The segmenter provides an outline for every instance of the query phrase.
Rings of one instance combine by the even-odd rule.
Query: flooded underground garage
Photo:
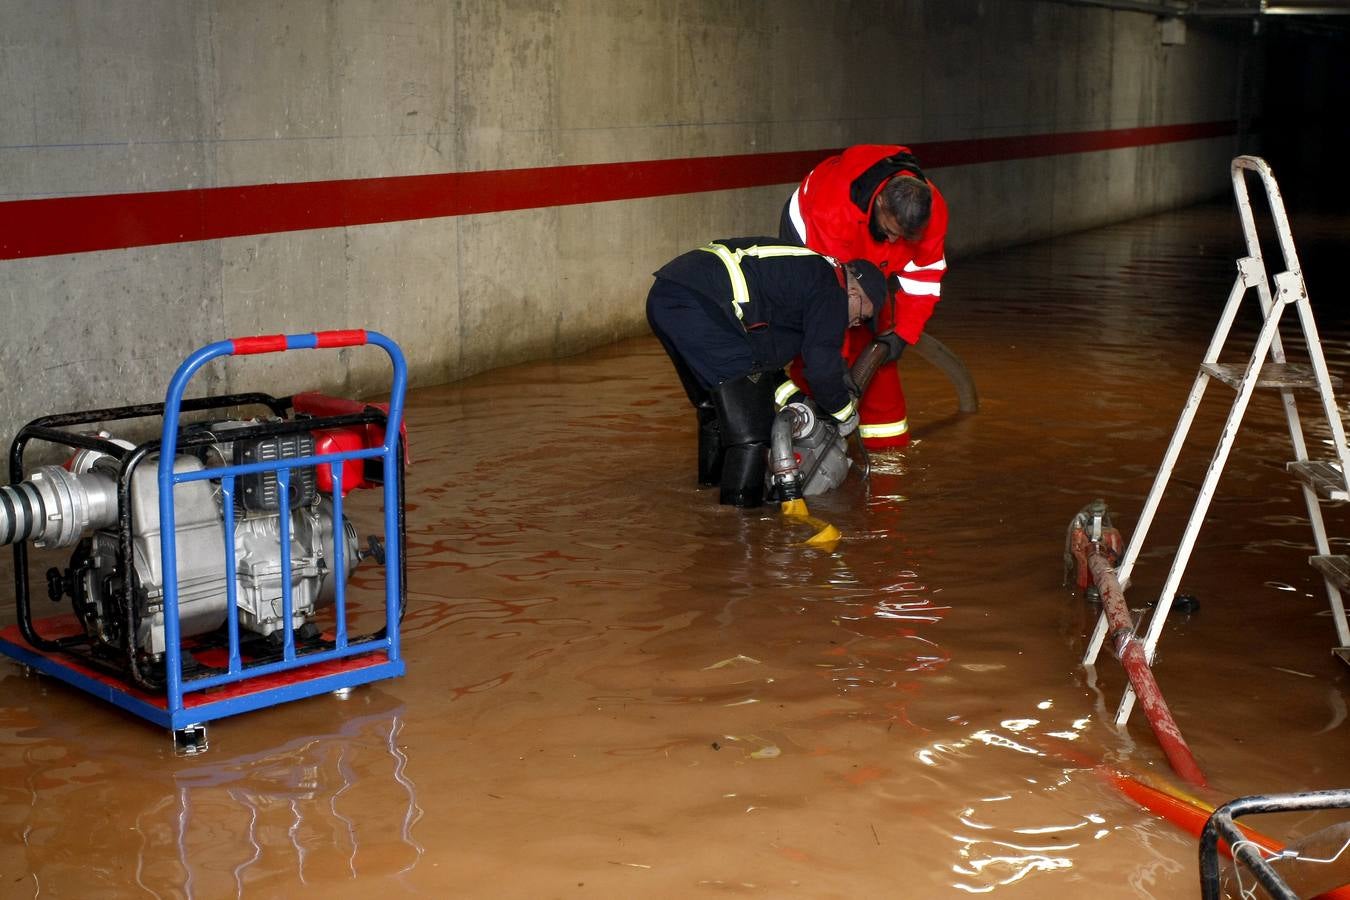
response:
[[[0,897],[357,897],[1212,898],[1350,896],[1349,624],[1346,407],[1350,322],[1342,301],[1350,221],[1343,178],[1349,18],[1332,5],[1221,0],[911,0],[755,3],[735,12],[706,2],[71,2],[0,1],[0,437],[10,449],[0,505]]]

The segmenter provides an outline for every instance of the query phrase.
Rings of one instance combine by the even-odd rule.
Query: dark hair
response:
[[[906,240],[916,239],[926,227],[930,218],[932,198],[931,189],[927,183],[910,175],[898,175],[888,180],[882,190],[882,197],[888,209],[895,215]]]

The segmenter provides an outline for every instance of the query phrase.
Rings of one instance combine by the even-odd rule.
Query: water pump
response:
[[[145,454],[124,474],[131,444],[99,435],[110,451],[82,449],[63,466],[44,465],[18,484],[0,487],[0,545],[29,540],[36,548],[74,548],[67,567],[47,571],[48,596],[55,602],[67,597],[90,642],[108,651],[130,644],[145,658],[155,659],[165,651],[157,453]],[[224,625],[228,607],[226,545],[227,511],[232,535],[239,626],[248,634],[268,638],[282,628],[283,553],[279,472],[271,470],[239,477],[231,499],[225,500],[220,482],[201,480],[184,483],[175,493],[180,629],[183,638],[208,633]],[[335,555],[343,554],[341,570],[349,576],[369,552],[361,550],[355,528],[345,514],[336,522],[332,498],[320,491],[315,467],[295,468],[288,480],[288,564],[292,589],[292,626],[304,636],[317,610],[332,600]],[[239,465],[314,455],[316,433],[267,434],[269,421],[225,420],[187,428],[183,440],[190,448],[174,458],[175,473],[201,471],[211,463]],[[119,525],[119,480],[128,475],[125,536]],[[131,597],[122,596],[122,566],[131,569]],[[135,623],[135,634],[123,634],[128,620]],[[123,536],[129,538],[130,554],[122,553]]]
[[[44,415],[24,425],[10,443],[8,484],[0,485],[0,543],[12,550],[15,624],[0,627],[0,655],[171,731],[176,753],[206,751],[206,723],[225,717],[329,693],[346,696],[354,687],[405,674],[399,632],[406,606],[406,516],[402,498],[407,457],[403,408],[408,366],[396,342],[377,331],[349,329],[229,338],[201,346],[182,361],[170,379],[163,401]],[[281,397],[261,392],[186,397],[193,376],[217,359],[299,351],[328,351],[363,347],[381,350],[391,364],[388,400],[377,404],[307,392]],[[39,613],[33,595],[43,583],[57,610]],[[374,530],[364,549],[358,545],[357,526]]]

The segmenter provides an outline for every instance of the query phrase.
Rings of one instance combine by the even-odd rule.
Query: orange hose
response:
[[[1073,748],[1060,746],[1048,747],[1041,741],[1031,740],[1048,754],[1057,756],[1075,765],[1091,769],[1125,796],[1143,808],[1167,820],[1198,839],[1215,807],[1174,789],[1164,790],[1146,784],[1133,776],[1100,762]],[[1268,852],[1277,853],[1283,850],[1285,845],[1235,821],[1234,825],[1241,831],[1245,838]],[[1350,900],[1350,886],[1342,886],[1318,895],[1316,900]],[[1220,851],[1231,860],[1232,854],[1226,842],[1220,837],[1217,845]]]
[[[1199,801],[1184,799],[1154,788],[1120,772],[1102,766],[1098,772],[1122,793],[1146,809],[1166,819],[1197,838],[1201,835],[1204,825],[1215,809]],[[1270,852],[1277,853],[1284,849],[1284,845],[1244,825],[1235,822],[1236,827],[1253,843]],[[1220,838],[1219,849],[1231,858],[1231,853],[1225,842]]]

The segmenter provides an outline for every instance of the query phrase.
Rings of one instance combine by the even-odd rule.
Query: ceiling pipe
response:
[[[1256,0],[1248,7],[1238,7],[1206,8],[1201,2],[1190,2],[1158,0],[1049,0],[1067,5],[1099,7],[1112,10],[1147,13],[1163,17],[1194,18],[1253,18],[1270,15],[1350,16],[1350,6],[1338,5],[1308,5],[1270,4]]]
[[[1340,6],[1311,6],[1267,5],[1257,9],[1246,10],[1240,9],[1213,9],[1195,8],[1176,14],[1185,17],[1251,17],[1279,15],[1343,16],[1350,15],[1350,7]]]

